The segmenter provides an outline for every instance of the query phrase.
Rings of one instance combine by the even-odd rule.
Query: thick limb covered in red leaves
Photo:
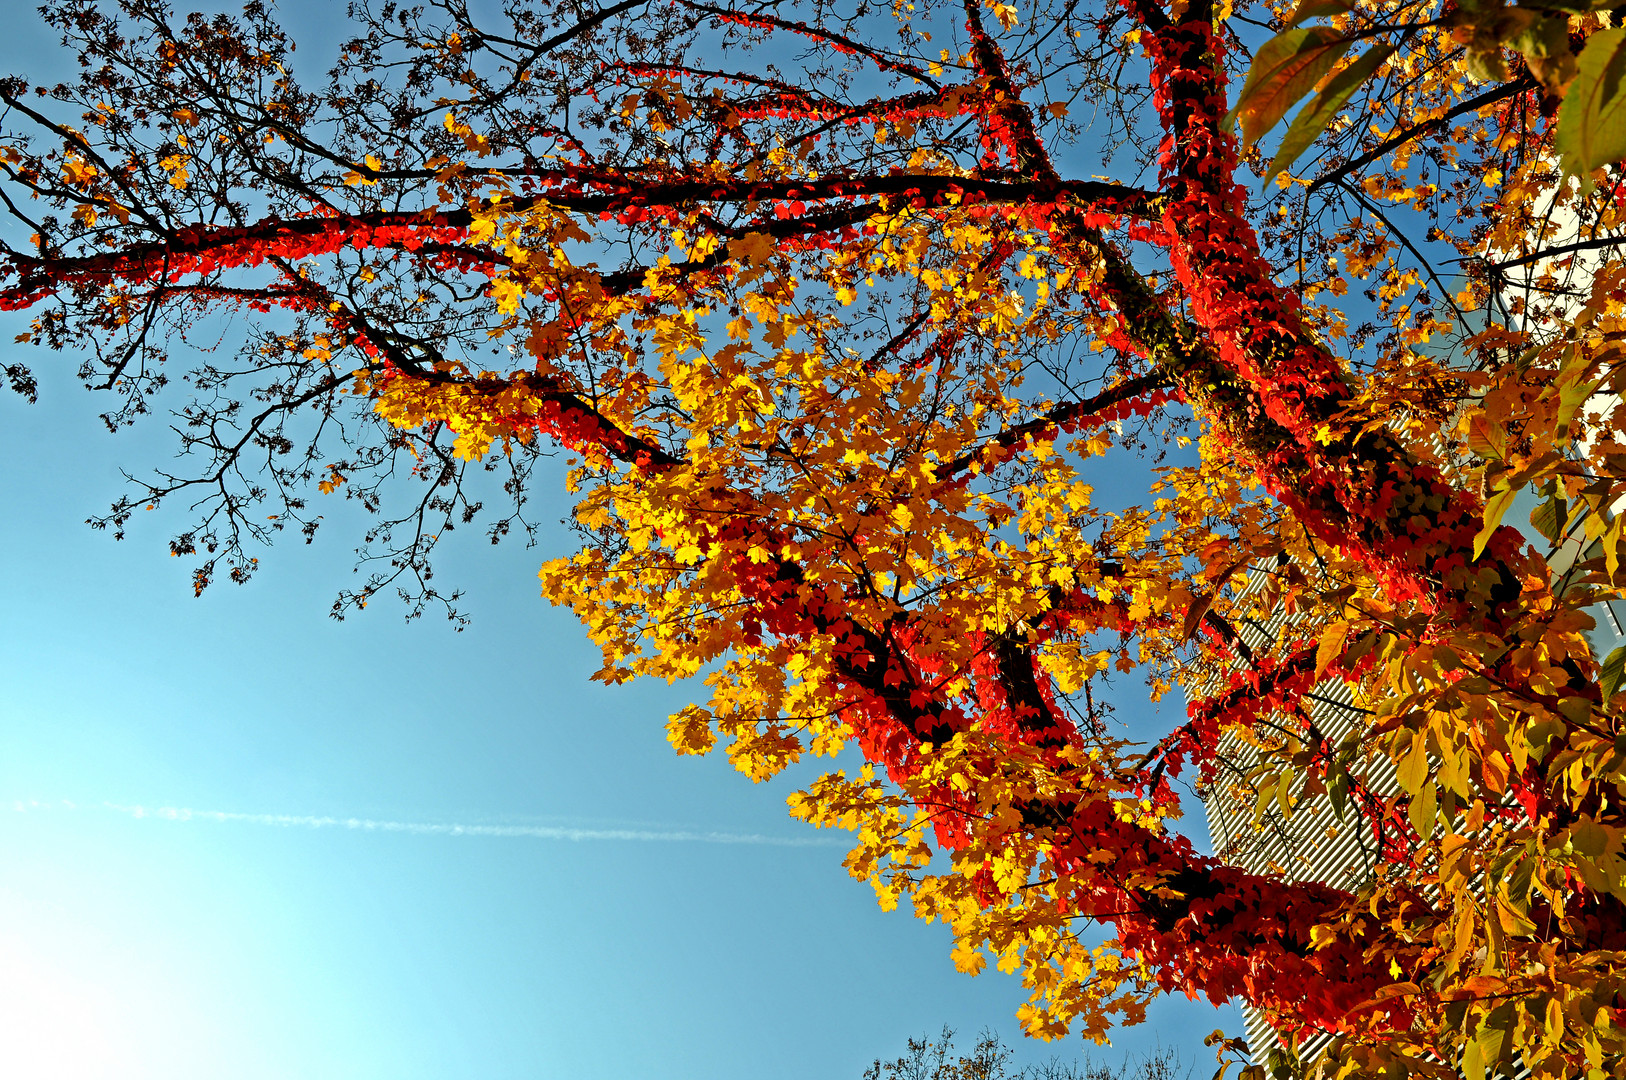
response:
[[[1122,820],[1098,794],[1114,782],[1099,774],[1074,776],[1086,798],[1020,806],[1027,827],[1046,831],[1057,848],[1056,865],[1076,881],[1067,898],[1069,914],[1113,925],[1122,947],[1147,961],[1160,985],[1224,1001],[1234,998],[1297,1016],[1308,1026],[1336,1029],[1349,1012],[1389,982],[1388,960],[1368,957],[1368,941],[1345,937],[1313,942],[1309,931],[1342,910],[1348,895],[1314,883],[1289,885],[1199,856],[1186,839]],[[865,755],[902,784],[918,773],[931,749],[972,728],[1049,751],[1077,742],[1071,723],[1061,712],[1026,640],[991,634],[986,643],[975,711],[942,697],[932,657],[911,655],[909,618],[883,628],[867,626],[852,616],[844,599],[828,587],[810,587],[794,562],[738,555],[729,570],[750,606],[749,619],[766,633],[789,641],[822,639],[835,642],[835,662],[849,702],[843,713]],[[727,520],[713,537],[731,550],[752,543],[774,551],[782,546],[748,494],[713,489],[699,514],[702,521]],[[931,792],[938,840],[952,851],[967,841],[966,815],[980,816],[974,797],[944,787]],[[1100,423],[1126,396],[1109,392],[1098,398],[1099,413],[1074,406],[1053,423]],[[621,445],[632,436],[616,435],[602,444],[610,455],[626,459]],[[639,463],[647,473],[683,466],[673,461]],[[582,416],[571,429],[585,431],[602,417]],[[1393,1021],[1407,1024],[1410,1015],[1396,1002]]]
[[[498,197],[500,211],[517,216],[537,208],[628,225],[682,220],[681,207],[698,203],[775,208],[731,235],[760,232],[777,241],[819,246],[855,236],[883,199],[888,208],[1019,207],[1030,220],[1050,220],[1059,240],[1084,260],[1106,256],[1103,296],[1129,319],[1119,341],[1153,360],[1153,369],[1085,401],[1061,404],[941,466],[939,480],[960,483],[973,462],[989,468],[1033,438],[1105,423],[1169,400],[1168,388],[1203,387],[1206,403],[1215,395],[1201,380],[1219,364],[1201,329],[1174,317],[1099,232],[1112,217],[1165,214],[1165,196],[1107,183],[1063,180],[1049,164],[973,6],[969,11],[988,89],[962,108],[981,119],[990,156],[1005,150],[1019,168],[1015,179],[894,174],[773,182],[639,176],[575,168],[535,172],[536,195]],[[1057,865],[1074,880],[1068,914],[1112,924],[1123,947],[1148,962],[1160,985],[1297,1013],[1309,1024],[1330,1027],[1389,980],[1385,962],[1368,961],[1360,939],[1314,945],[1308,931],[1339,910],[1348,897],[1317,884],[1289,886],[1198,856],[1185,839],[1122,820],[1099,797],[1020,807],[1028,828],[1047,830],[1057,850]],[[516,422],[570,447],[596,451],[650,473],[678,468],[682,460],[650,439],[619,428],[589,403],[584,391],[555,376],[470,377],[447,373],[435,355],[405,351],[335,297],[312,295],[290,268],[301,260],[346,250],[394,249],[454,272],[495,275],[509,260],[468,238],[475,213],[453,206],[415,212],[331,213],[227,227],[190,226],[104,254],[76,257],[11,255],[2,303],[9,309],[29,308],[61,290],[121,283],[160,289],[261,264],[280,269],[284,284],[244,293],[251,303],[321,310],[383,361],[383,378],[453,379],[475,396],[519,389],[541,405]],[[1022,638],[989,635],[977,714],[944,698],[924,671],[932,659],[910,655],[908,621],[882,629],[852,619],[841,596],[805,588],[794,563],[740,559],[732,571],[763,630],[785,639],[832,638],[850,704],[844,714],[866,756],[906,783],[929,751],[972,727],[1051,751],[1076,739]],[[932,797],[948,810],[937,821],[938,839],[952,849],[966,840],[965,815],[976,813],[975,799],[944,789]],[[603,274],[599,287],[607,294],[637,294],[645,286],[646,268]],[[710,255],[674,266],[679,275],[709,273],[730,265],[726,243]],[[772,530],[737,509],[729,529]],[[1081,792],[1112,786],[1109,778],[1078,777]],[[370,169],[368,175],[387,181],[390,171]]]
[[[456,398],[457,408],[389,413],[386,441],[444,488],[459,482],[440,431],[522,443],[540,437],[586,455],[599,481],[645,491],[684,475],[670,521],[709,541],[662,570],[719,569],[738,650],[772,639],[831,657],[839,714],[865,756],[932,816],[941,848],[978,854],[999,841],[1043,847],[1058,883],[1056,919],[1097,919],[1161,987],[1254,1003],[1302,1029],[1349,1030],[1364,1009],[1404,1033],[1422,1013],[1405,994],[1373,1002],[1433,946],[1392,928],[1440,916],[1417,892],[1398,887],[1357,906],[1347,893],[1227,867],[1119,804],[1167,797],[1163,777],[1187,761],[1210,766],[1222,731],[1299,716],[1318,676],[1366,671],[1296,641],[1257,661],[1209,608],[1230,572],[1183,619],[1164,591],[1158,613],[1068,516],[1088,495],[1046,503],[1068,543],[1023,566],[1000,601],[966,614],[996,587],[958,578],[960,610],[924,592],[877,603],[854,510],[901,473],[923,477],[926,494],[899,518],[904,549],[926,531],[910,522],[953,502],[942,546],[998,544],[1011,516],[972,519],[975,498],[1049,480],[1042,465],[1060,439],[1189,405],[1226,460],[1214,472],[1257,480],[1299,528],[1411,613],[1425,644],[1459,625],[1511,633],[1521,600],[1545,598],[1542,567],[1503,529],[1475,554],[1483,502],[1408,450],[1377,415],[1348,416],[1355,380],[1309,329],[1250,224],[1225,115],[1225,43],[1206,4],[1181,5],[1174,21],[1149,0],[1074,18],[1082,5],[1063,5],[1052,35],[993,29],[973,0],[925,33],[906,18],[896,48],[823,4],[812,21],[688,0],[556,12],[505,35],[374,22],[346,51],[322,131],[315,96],[294,93],[275,34],[256,22],[252,49],[223,22],[169,26],[168,12],[131,0],[152,69],[130,70],[137,49],[84,4],[61,8],[59,26],[85,36],[87,133],[47,118],[13,80],[0,83],[0,99],[56,141],[49,154],[7,145],[0,157],[10,214],[30,243],[8,243],[0,270],[0,310],[40,310],[33,332],[49,344],[128,341],[102,369],[107,387],[128,385],[168,314],[215,304],[286,316],[246,350],[268,412],[332,403],[346,386],[377,408]],[[1205,627],[1245,666],[1154,751],[1155,771],[1090,759],[1044,663],[1044,646],[1067,635],[1162,636],[1176,655]],[[875,448],[843,444],[824,462],[834,526],[790,525],[766,509],[804,461],[768,439],[710,473],[692,465],[718,428],[694,420],[705,401],[781,377],[756,400],[749,439],[781,405],[870,408],[923,372],[971,386],[962,396],[911,383],[885,476],[867,486],[851,479]],[[1072,58],[1101,87],[1146,58],[1160,189],[1064,178],[1041,137],[1046,37],[1070,46],[1090,30],[1102,51]],[[1601,698],[1579,664],[1535,690],[1504,655],[1486,669],[1556,715]],[[1044,775],[1043,797],[962,789],[936,779],[934,754],[984,753],[971,775]],[[224,475],[249,447],[280,455],[287,439],[253,421],[225,440],[232,406],[187,418],[219,445]],[[717,70],[692,58],[713,43],[796,42],[801,81],[770,58],[756,70]],[[1086,342],[1104,361],[1076,382],[1047,368],[1049,343]],[[1532,764],[1506,786],[1533,822],[1557,803]],[[311,451],[291,476],[336,489],[352,465]],[[1184,573],[1206,537],[1168,559],[1146,553],[1137,586]],[[834,575],[790,553],[807,538],[853,555]],[[530,330],[517,372],[485,371],[504,336]],[[373,76],[399,44],[409,87],[388,99]],[[625,553],[607,510],[580,523],[609,537],[594,555]],[[1611,908],[1592,900],[1597,942],[1619,945]],[[73,226],[28,216],[33,199],[64,209]],[[933,32],[958,39],[937,61],[918,48]],[[1047,297],[1065,296],[1058,314],[1022,323]],[[1003,898],[989,873],[975,878],[991,909]],[[1406,827],[1401,799],[1369,807]],[[703,391],[679,402],[678,382],[699,373]],[[1157,279],[1141,269],[1149,252],[1172,272]]]

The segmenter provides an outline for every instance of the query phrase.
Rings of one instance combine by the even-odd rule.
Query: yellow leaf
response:
[[[1480,556],[1489,540],[1499,527],[1502,518],[1515,499],[1517,491],[1513,489],[1503,489],[1498,491],[1487,500],[1484,509],[1484,525],[1475,538],[1473,556],[1476,560]]]
[[[1017,9],[1003,0],[983,0],[983,5],[992,11],[1002,26],[1008,30],[1014,28],[1019,21]]]
[[[1429,770],[1424,739],[1420,733],[1414,736],[1411,749],[1398,764],[1396,778],[1403,790],[1414,795],[1420,791],[1427,779]]]
[[[742,260],[754,266],[765,264],[771,257],[777,244],[771,235],[760,232],[749,232],[744,236],[728,241],[729,256],[733,259]]]
[[[493,280],[490,286],[490,295],[496,304],[498,311],[504,314],[511,314],[516,311],[525,291],[521,284],[510,277],[502,277]]]
[[[189,167],[190,159],[187,155],[179,153],[167,156],[160,161],[160,165],[169,175],[168,180],[169,184],[179,190],[186,187],[189,177]]]
[[[1626,522],[1626,514],[1617,514],[1601,538],[1607,572],[1612,582],[1617,577],[1620,564],[1620,551],[1622,540],[1622,527]]]
[[[950,956],[957,970],[965,974],[976,976],[983,969],[987,960],[981,952],[963,943],[957,944]]]
[[[1319,640],[1316,654],[1315,671],[1316,679],[1320,679],[1330,664],[1341,655],[1350,629],[1349,622],[1339,621],[1328,625],[1323,632]]]

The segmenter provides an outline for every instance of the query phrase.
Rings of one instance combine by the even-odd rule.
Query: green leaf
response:
[[[1626,671],[1626,646],[1620,646],[1611,651],[1601,666],[1599,684],[1603,702],[1607,703],[1619,688]]]
[[[1369,50],[1348,67],[1333,77],[1313,102],[1299,112],[1288,129],[1266,173],[1268,178],[1287,169],[1314,141],[1328,125],[1359,87],[1365,83],[1394,51],[1393,46],[1379,45]]]
[[[1484,524],[1475,539],[1473,557],[1477,559],[1496,530],[1507,510],[1512,504],[1517,493],[1516,489],[1508,488],[1497,491],[1486,503],[1484,510]]]
[[[1506,1034],[1513,1024],[1513,1003],[1504,1003],[1489,1012],[1479,1026],[1473,1040],[1480,1053],[1482,1061],[1488,1070],[1503,1062],[1503,1047],[1507,1043]]]
[[[1489,48],[1469,48],[1463,70],[1476,82],[1483,83],[1508,81],[1510,76],[1499,47]]]
[[[1353,0],[1301,0],[1286,24],[1287,28],[1291,29],[1312,18],[1337,14],[1350,11],[1354,8]]]
[[[1478,1040],[1469,1040],[1466,1044],[1459,1065],[1459,1070],[1466,1080],[1486,1080],[1486,1071],[1481,1048]]]
[[[1275,798],[1284,818],[1290,818],[1293,812],[1295,801],[1292,794],[1293,774],[1289,769],[1279,774],[1276,790]]]
[[[1622,525],[1626,523],[1626,513],[1615,517],[1599,538],[1598,547],[1600,547],[1605,560],[1606,571],[1612,583],[1617,576],[1620,568],[1621,555]],[[1589,557],[1594,557],[1589,546],[1587,553]]]
[[[1622,79],[1626,74],[1626,26],[1592,33],[1579,59],[1577,76],[1570,85],[1558,112],[1558,122],[1554,140],[1567,172],[1581,176],[1584,182],[1591,170],[1626,158],[1626,94]]]
[[[1526,857],[1515,862],[1501,892],[1509,902],[1522,913],[1528,903],[1537,862],[1534,857]]]
[[[1588,698],[1577,695],[1560,698],[1557,708],[1558,712],[1573,724],[1578,726],[1586,723],[1590,718],[1593,706]]]
[[[1569,426],[1579,408],[1590,398],[1597,388],[1599,381],[1568,385],[1560,391],[1560,405],[1556,419],[1555,433],[1559,439],[1567,439],[1569,435]],[[1622,123],[1626,123],[1626,112],[1620,118]]]
[[[1550,15],[1535,20],[1507,40],[1507,46],[1529,58],[1553,57],[1569,52],[1568,19],[1561,15]]]
[[[1231,115],[1240,121],[1244,145],[1250,145],[1277,123],[1291,106],[1310,91],[1348,49],[1350,42],[1329,27],[1312,27],[1288,30],[1267,41],[1255,55],[1246,80]]]
[[[1340,772],[1331,779],[1328,784],[1328,796],[1337,820],[1341,822],[1345,819],[1348,807],[1348,802],[1350,778],[1347,772]]]
[[[1560,496],[1555,493],[1540,503],[1530,516],[1531,523],[1550,544],[1556,545],[1559,541],[1564,526],[1567,522],[1567,502]]]

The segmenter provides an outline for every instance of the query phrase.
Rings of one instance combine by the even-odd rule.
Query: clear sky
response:
[[[122,544],[81,524],[120,492],[119,468],[148,469],[170,452],[160,426],[112,437],[95,418],[100,406],[70,378],[71,360],[28,350],[46,386],[39,406],[1,396],[0,594],[0,854],[0,1075],[8,1078],[441,1080],[563,1077],[856,1079],[870,1060],[946,1023],[969,1033],[988,1025],[1019,1041],[1012,1014],[1024,996],[1015,981],[992,970],[973,980],[953,971],[947,931],[880,908],[840,867],[841,836],[816,833],[786,818],[787,783],[754,786],[719,760],[677,759],[662,737],[664,716],[691,698],[692,687],[591,685],[595,657],[571,618],[537,598],[536,567],[566,542],[556,533],[543,548],[491,547],[472,534],[445,552],[443,577],[466,588],[475,623],[461,635],[437,620],[406,624],[388,602],[339,625],[325,611],[352,574],[341,505],[315,546],[283,545],[249,587],[218,586],[194,600],[185,563],[164,553],[176,517],[136,520]],[[1103,1055],[1172,1043],[1207,1076],[1201,1037],[1216,1026],[1240,1030],[1237,1014],[1175,1000]],[[12,21],[0,46],[4,70],[61,76],[41,28]],[[1124,709],[1136,725],[1171,721]],[[1024,1057],[1045,1058],[1058,1048],[1027,1045]]]

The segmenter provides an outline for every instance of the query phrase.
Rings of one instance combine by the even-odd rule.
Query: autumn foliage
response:
[[[67,0],[46,13],[83,64],[77,82],[42,90],[7,78],[0,158],[11,229],[0,265],[0,307],[32,313],[28,340],[76,355],[115,428],[173,398],[186,469],[146,479],[98,523],[119,530],[143,506],[191,508],[172,550],[198,560],[197,585],[253,572],[253,544],[286,527],[314,535],[320,498],[352,497],[377,517],[361,550],[378,571],[336,613],[397,585],[414,604],[444,602],[427,569],[435,536],[486,516],[480,483],[507,495],[490,533],[522,532],[538,453],[563,446],[580,549],[542,567],[543,595],[573,609],[604,655],[598,679],[701,677],[710,695],[669,720],[678,753],[722,752],[754,780],[855,744],[867,765],[825,775],[790,800],[794,816],[856,834],[847,867],[881,898],[951,926],[963,971],[993,959],[1033,991],[1020,1015],[1032,1034],[1101,1037],[1164,991],[1243,1001],[1268,1012],[1291,1045],[1331,1032],[1327,1075],[1494,1075],[1519,1059],[1544,1078],[1626,1073],[1626,746],[1619,652],[1596,656],[1586,635],[1622,584],[1626,271],[1616,243],[1625,206],[1622,14],[1568,1],[1519,6],[1324,0],[1240,7],[1204,0],[713,4],[702,0],[518,3],[488,23],[454,1],[425,10],[362,6],[320,90],[298,82],[292,44],[258,3],[238,17],[181,16],[148,0],[111,8]],[[1237,790],[1219,771],[1223,745],[1252,762],[1242,788],[1274,815],[1325,799],[1379,857],[1365,883],[1315,884],[1202,856],[1177,830],[1179,781]],[[1190,704],[1161,742],[1130,745],[1103,718],[1112,696],[1137,683]],[[242,349],[174,368],[181,341],[216,342],[220,313],[238,313]],[[1355,701],[1338,731],[1312,719],[1311,703],[1341,684]],[[1541,551],[1503,520],[1519,492],[1534,492]],[[1306,103],[1269,159],[1259,144],[1298,100]],[[1142,474],[1151,488],[1138,502],[1096,492]],[[12,387],[31,395],[33,374],[11,363]]]

